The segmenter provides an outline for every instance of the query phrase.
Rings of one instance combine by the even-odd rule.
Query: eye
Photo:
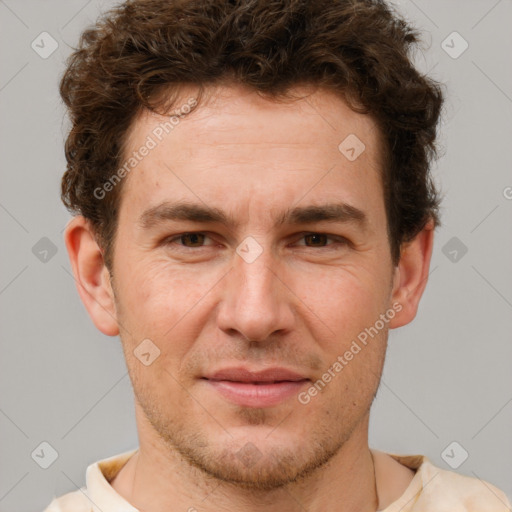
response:
[[[342,237],[338,236],[330,235],[323,233],[306,233],[301,235],[301,240],[303,240],[307,243],[303,244],[297,244],[299,245],[316,248],[319,248],[335,246],[340,244],[343,245],[347,245],[349,244],[348,240]],[[328,241],[335,242],[329,244]]]
[[[209,244],[204,244],[205,240],[209,238],[205,233],[199,232],[186,232],[168,239],[164,241],[166,245],[176,245],[189,248],[199,248]]]
[[[306,245],[308,245],[308,241],[312,246],[316,247],[321,246],[325,246],[327,243],[328,239],[327,235],[320,233],[312,233],[304,236],[303,238],[306,242]]]

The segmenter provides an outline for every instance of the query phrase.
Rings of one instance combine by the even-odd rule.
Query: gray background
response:
[[[425,48],[417,54],[417,65],[449,87],[441,138],[443,153],[434,170],[444,195],[443,226],[437,233],[429,283],[416,320],[411,325],[392,332],[385,371],[372,416],[370,440],[373,447],[394,453],[424,453],[438,466],[450,469],[440,454],[455,440],[470,456],[456,471],[492,482],[512,497],[512,342],[512,228],[512,141],[511,0],[402,0],[395,4],[424,32]],[[59,200],[59,182],[65,167],[63,144],[67,125],[56,87],[65,62],[82,29],[113,3],[90,0],[0,0],[0,128],[1,160],[0,217],[3,250],[0,274],[1,341],[0,376],[0,511],[23,512],[43,509],[53,497],[83,486],[87,464],[137,446],[131,389],[118,339],[105,337],[95,329],[77,295],[61,233],[69,217]],[[30,455],[45,440],[58,452],[58,459],[46,470],[38,465],[51,462],[48,448],[40,458]],[[50,40],[38,35],[46,30],[59,45],[53,54],[44,59],[30,47],[34,39],[40,53],[51,49]],[[459,462],[464,452],[457,444],[449,460]],[[469,48],[455,59],[464,44],[455,31],[467,41]]]

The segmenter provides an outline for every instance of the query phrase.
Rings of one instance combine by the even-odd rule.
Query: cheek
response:
[[[386,301],[388,292],[387,283],[370,272],[368,268],[343,266],[338,268],[330,267],[320,272],[299,272],[295,280],[295,289],[300,291],[299,296],[303,305],[313,313],[330,331],[335,338],[334,343],[338,346],[349,340],[353,339],[360,331],[374,323],[388,306]],[[329,345],[334,342],[330,336]]]
[[[191,280],[182,269],[170,266],[164,262],[143,259],[135,265],[132,265],[128,272],[123,276],[123,286],[121,290],[124,305],[134,318],[141,317],[146,318],[152,322],[167,319],[169,314],[176,315],[198,294],[201,285],[197,281],[195,289],[191,285]],[[147,311],[152,311],[151,317],[147,317]],[[166,312],[165,316],[157,315],[157,313]]]
[[[122,275],[118,299],[121,307],[119,320],[123,325],[125,333],[124,341],[136,346],[144,338],[149,338],[157,345],[161,352],[160,360],[176,359],[177,365],[200,333],[201,323],[197,321],[197,315],[206,307],[209,292],[223,275],[213,270],[206,273],[198,267],[185,269],[162,261],[141,261],[139,264],[132,266],[130,274]]]
[[[149,262],[132,267],[130,276],[126,275],[118,298],[121,308],[119,320],[122,325],[121,336],[126,360],[136,389],[140,399],[167,393],[169,389],[177,389],[178,385],[177,381],[181,380],[180,368],[198,335],[198,324],[189,320],[194,318],[194,307],[205,293],[199,279],[193,287],[189,277],[185,278],[182,272],[164,265],[156,265]],[[150,363],[146,366],[143,354],[149,353]]]

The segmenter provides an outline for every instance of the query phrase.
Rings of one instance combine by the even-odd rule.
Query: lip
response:
[[[210,380],[229,381],[250,383],[259,382],[269,383],[279,381],[296,381],[308,379],[306,377],[288,369],[281,367],[276,367],[252,371],[244,367],[233,367],[219,370],[204,377]]]
[[[297,394],[304,385],[311,380],[292,370],[276,367],[258,371],[252,371],[242,367],[219,370],[207,376],[202,377],[212,388],[226,399],[238,405],[248,407],[268,407],[277,405],[289,397]]]

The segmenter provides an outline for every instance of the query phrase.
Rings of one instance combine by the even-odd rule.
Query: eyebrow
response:
[[[201,223],[216,223],[235,228],[239,226],[239,222],[219,209],[200,204],[183,202],[174,203],[164,202],[143,212],[139,219],[139,225],[144,229],[150,229],[167,221],[187,221]],[[364,230],[368,224],[367,215],[361,210],[351,205],[344,203],[329,203],[329,204],[290,208],[281,214],[276,220],[274,227],[286,225],[309,224],[324,221],[342,223],[356,223]]]

